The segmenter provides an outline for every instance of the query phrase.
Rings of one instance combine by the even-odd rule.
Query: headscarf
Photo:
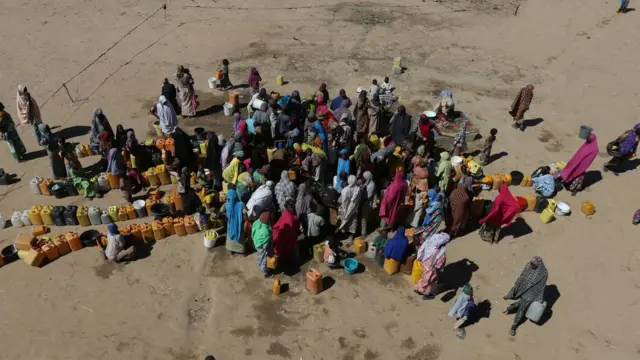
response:
[[[235,133],[236,141],[238,140],[237,136],[239,132],[240,135],[240,139],[243,147],[247,148],[246,147],[248,143],[248,136],[249,132],[248,131],[248,126],[246,122],[241,120],[239,123],[238,127],[239,131]]]
[[[447,152],[442,152],[440,155],[440,161],[438,162],[438,166],[436,172],[436,177],[440,178],[439,186],[443,191],[447,187],[451,174],[453,166],[450,160],[450,154]]]
[[[274,250],[277,255],[282,258],[288,258],[297,250],[297,234],[299,227],[299,223],[296,216],[287,207],[277,222],[273,227]]]
[[[517,214],[521,212],[521,207],[510,192],[508,188],[505,184],[501,184],[499,190],[499,194],[494,201],[492,208],[486,216],[478,222],[482,224],[486,222],[494,226],[501,226],[509,223],[514,219]]]
[[[419,127],[420,135],[428,141],[429,141],[431,133],[432,127],[431,121],[429,120],[425,114],[422,114],[419,123]]]
[[[347,115],[347,122],[351,120],[351,114],[348,108],[346,107],[349,105],[349,101],[345,99],[341,102],[340,107],[334,110],[334,116],[338,121],[342,120],[343,115]]]
[[[206,160],[207,158],[207,166],[210,170],[214,171],[214,175],[219,179],[221,170],[221,151],[218,138],[215,133],[210,133],[208,139]]]
[[[438,108],[442,102],[443,100],[447,100],[447,102],[450,106],[454,105],[453,95],[451,91],[447,89],[443,90],[442,90],[440,94],[438,99],[436,108]]]
[[[239,130],[239,126],[241,121],[244,121],[240,113],[234,113],[234,120],[233,127],[234,133],[238,132]]]
[[[342,189],[340,196],[341,201],[340,208],[342,218],[341,219],[341,224],[338,230],[340,230],[350,225],[356,216],[359,208],[362,202],[361,203],[362,190],[356,185],[357,179],[354,175],[350,175],[347,180],[348,184],[345,188]]]
[[[98,108],[94,111],[94,115],[91,123],[90,138],[90,145],[95,146],[100,146],[100,139],[99,137],[102,132],[106,132],[113,136],[113,131],[108,120],[106,116],[100,108]]]
[[[311,189],[307,187],[307,183],[302,183],[299,187],[296,201],[295,206],[296,213],[300,216],[300,215],[307,214],[311,212],[311,206],[312,198]]]
[[[314,126],[317,132],[317,136],[321,138],[322,144],[322,148],[325,153],[328,152],[328,139],[325,131],[323,127],[320,123],[321,122],[316,122]]]
[[[170,134],[174,132],[177,125],[177,118],[175,110],[171,104],[165,96],[160,96],[158,102],[156,106],[156,112],[159,118],[160,122],[160,126],[162,130],[165,134]]]
[[[433,235],[424,242],[418,250],[417,259],[418,260],[423,262],[426,261],[434,256],[433,263],[436,263],[440,258],[446,254],[446,244],[450,241],[450,237],[446,232],[441,232]]]
[[[636,130],[640,127],[640,123],[639,123],[635,125],[634,126],[631,131],[627,136],[621,143],[620,145],[620,149],[623,154],[627,154],[631,152],[632,151],[635,144]]]
[[[336,174],[337,176],[337,180],[336,184],[334,188],[335,190],[339,190],[342,186],[342,181],[340,178],[340,174],[343,172],[350,176],[350,161],[348,157],[346,159],[341,156],[338,160],[337,170]],[[348,153],[347,149],[343,149],[340,151],[340,155],[345,155]]]
[[[253,241],[256,248],[261,248],[271,242],[272,238],[272,231],[271,226],[269,223],[269,212],[265,211],[260,214],[259,219],[254,222],[252,226],[251,236]]]
[[[248,214],[250,217],[258,215],[263,211],[261,210],[267,209],[271,204],[273,200],[273,191],[272,193],[273,181],[269,181],[265,184],[260,186],[252,195],[247,203]]]
[[[231,137],[226,143],[221,153],[220,158],[221,168],[226,168],[227,167],[229,162],[227,161],[230,154],[233,150],[235,142],[235,137]]]
[[[291,199],[292,200],[296,198],[296,194],[297,190],[294,183],[289,179],[288,173],[287,169],[281,172],[281,179],[275,187],[275,191],[276,199],[278,203],[281,210],[284,211],[286,201]]]
[[[374,184],[372,172],[366,171],[362,174],[362,175],[365,180],[364,186],[365,186],[367,194],[367,199],[370,199],[376,195],[375,182]]]
[[[366,154],[371,154],[371,151],[369,147],[364,143],[360,143],[356,148],[353,156],[356,167],[360,167],[362,164],[363,159]]]
[[[404,106],[401,105],[395,113],[392,118],[390,123],[390,127],[391,137],[395,144],[399,145],[403,144],[403,143],[409,134],[411,123],[411,119]]]
[[[227,199],[226,208],[228,224],[227,227],[228,234],[227,235],[230,239],[237,243],[240,239],[242,230],[242,210],[244,206],[243,202],[239,198],[235,190],[232,189],[227,191]]]
[[[405,234],[405,226],[398,226],[393,238],[388,241],[384,248],[384,254],[385,258],[390,258],[399,262],[402,262],[404,259],[406,251],[408,247],[408,240]]]
[[[535,270],[531,268],[530,264],[526,264],[519,277],[512,288],[505,297],[508,299],[519,299],[521,298],[527,301],[542,301],[548,277],[548,272],[545,265],[539,256],[536,256],[530,261],[537,266]]]
[[[391,225],[395,224],[396,217],[405,197],[408,187],[403,175],[403,171],[396,171],[394,180],[387,189],[380,204],[380,217],[385,218],[386,222]]]
[[[223,170],[222,176],[223,178],[227,183],[234,184],[238,181],[239,170],[240,160],[237,159],[239,158],[234,157],[227,167]]]
[[[119,175],[123,174],[126,170],[124,160],[120,152],[117,148],[113,148],[109,151],[107,171],[115,175]]]
[[[17,92],[16,102],[17,106],[17,111],[18,117],[21,122],[25,124],[33,124],[38,125],[42,123],[42,120],[39,107],[37,103],[34,98],[30,96],[25,85],[18,85]]]
[[[467,126],[466,122],[463,122],[460,127],[460,129],[453,142],[453,147],[454,151],[457,147],[460,147],[460,153],[465,153],[468,149],[466,138],[466,134]]]
[[[135,136],[135,134],[133,130],[128,130],[126,134],[127,139],[126,141],[125,148],[130,152],[134,152],[138,145],[138,142]]]
[[[562,179],[565,183],[569,183],[575,179],[583,175],[587,170],[594,160],[598,153],[598,145],[596,139],[596,135],[592,133],[589,136],[587,140],[570,160],[562,171],[561,175]]]
[[[259,73],[255,67],[251,67],[250,70],[248,78],[248,85],[252,88],[259,88],[261,79],[261,77]]]

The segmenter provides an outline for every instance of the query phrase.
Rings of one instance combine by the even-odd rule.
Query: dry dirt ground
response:
[[[24,82],[42,106],[44,121],[84,144],[94,108],[102,108],[114,126],[121,122],[144,138],[153,119],[145,113],[159,95],[162,79],[173,75],[177,63],[191,67],[204,106],[210,107],[207,116],[184,124],[189,129],[199,124],[228,133],[229,119],[218,114],[224,94],[208,91],[206,79],[213,76],[223,58],[230,58],[232,82],[243,83],[249,66],[258,66],[268,88],[276,88],[275,77],[282,73],[289,84],[277,90],[309,92],[325,81],[332,95],[344,87],[353,97],[355,88],[390,73],[393,56],[402,56],[406,73],[391,78],[402,101],[413,114],[430,107],[436,94],[445,87],[453,90],[459,108],[468,113],[485,135],[492,126],[500,131],[493,151],[509,154],[487,167],[488,173],[516,169],[528,172],[551,161],[567,160],[582,143],[576,136],[581,123],[594,126],[602,153],[592,167],[595,171],[607,160],[603,145],[639,120],[638,91],[634,77],[640,67],[639,13],[616,14],[618,2],[589,0],[535,1],[468,0],[346,1],[169,0],[166,14],[161,9],[84,71],[80,71],[161,6],[162,1],[5,0],[0,13],[1,54],[0,99],[15,118],[15,88]],[[494,247],[482,242],[474,231],[448,245],[448,262],[472,279],[477,301],[490,308],[489,316],[469,327],[466,341],[457,340],[446,313],[452,303],[417,299],[406,275],[386,276],[368,261],[365,273],[350,276],[315,265],[335,282],[326,292],[311,297],[304,288],[303,275],[281,278],[291,289],[281,296],[271,295],[271,280],[262,279],[253,256],[231,257],[223,250],[205,251],[200,235],[158,242],[149,257],[124,266],[103,265],[94,248],[70,254],[38,270],[17,262],[0,269],[0,345],[3,359],[201,359],[210,352],[218,359],[636,359],[640,357],[639,303],[640,299],[638,230],[630,222],[640,202],[634,186],[640,179],[638,170],[616,176],[591,172],[592,185],[574,198],[560,194],[575,210],[573,215],[544,226],[536,214],[524,214],[526,225]],[[555,295],[551,316],[542,327],[526,322],[512,338],[507,333],[513,317],[500,314],[507,304],[502,298],[531,256],[542,255],[549,271],[550,294]],[[36,151],[25,164],[14,163],[5,145],[0,145],[0,166],[23,177],[19,183],[0,189],[0,211],[5,218],[34,204],[85,203],[79,198],[60,200],[29,195],[28,179],[49,174],[48,160]],[[517,90],[529,82],[536,85],[534,102],[527,116],[534,120],[524,134],[511,128],[506,110]],[[598,214],[585,219],[577,210],[585,198],[595,203]],[[28,150],[39,149],[29,128],[19,127]],[[113,192],[93,203],[103,206],[122,202],[119,193]],[[2,247],[12,241],[19,229],[2,229]],[[58,89],[66,81],[73,103]],[[96,157],[82,160],[88,166]]]

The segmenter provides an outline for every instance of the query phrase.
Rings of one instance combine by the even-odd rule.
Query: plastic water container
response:
[[[22,213],[21,220],[25,226],[29,226],[32,225],[29,218],[29,210],[26,210]],[[1,223],[0,226],[4,226],[4,222]]]
[[[102,224],[101,218],[102,212],[98,207],[93,206],[89,208],[88,213],[89,218],[92,225],[98,225]]]
[[[103,224],[108,224],[112,223],[111,217],[109,215],[107,211],[108,210],[103,210],[100,217],[102,225]]]
[[[223,111],[225,116],[231,116],[233,115],[233,111],[235,107],[236,106],[228,102],[225,102],[223,106]]]
[[[103,173],[99,175],[97,179],[98,185],[101,192],[107,192],[111,189],[109,181],[106,173]]]
[[[375,259],[376,255],[377,248],[372,245],[370,246],[369,246],[365,254],[366,257],[371,259]]]
[[[535,301],[531,303],[526,312],[525,317],[534,322],[537,323],[539,322],[546,309],[547,303],[543,301],[542,303],[537,301]]]
[[[11,220],[12,226],[17,228],[25,226],[24,225],[24,224],[21,220],[21,213],[19,212],[14,212],[11,218]]]
[[[217,80],[216,77],[212,77],[208,79],[208,85],[210,89],[215,89],[217,84]]]
[[[258,111],[265,102],[261,100],[256,98],[256,100],[255,98],[252,104],[252,107]]]
[[[36,195],[42,195],[42,193],[40,189],[40,183],[42,183],[43,179],[40,177],[34,177],[30,182],[30,188],[32,193]]]
[[[133,206],[136,212],[138,218],[142,218],[148,215],[146,213],[145,200],[140,199],[142,200],[137,200],[133,202]]]
[[[579,138],[584,139],[582,140],[587,140],[589,136],[593,130],[594,129],[590,127],[585,125],[581,125],[583,126],[580,126],[579,134]]]
[[[51,215],[56,226],[65,226],[66,224],[64,219],[64,215],[65,207],[63,206],[55,206],[53,210],[52,211]]]

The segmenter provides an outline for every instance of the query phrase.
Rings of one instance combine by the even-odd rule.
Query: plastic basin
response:
[[[96,241],[100,236],[101,235],[99,231],[94,229],[92,229],[84,232],[80,235],[80,239],[83,244],[85,247],[96,246]]]
[[[358,261],[356,259],[352,258],[347,258],[344,262],[343,267],[344,265],[344,270],[345,274],[350,275],[354,274],[357,269],[359,265]]]
[[[18,259],[18,250],[15,246],[14,243],[3,248],[1,252],[5,265],[6,264],[10,263]]]

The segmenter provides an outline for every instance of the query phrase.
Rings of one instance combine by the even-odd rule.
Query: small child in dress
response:
[[[221,82],[221,88],[225,89],[229,88],[233,86],[230,80],[229,73],[229,63],[228,59],[223,59],[222,63],[223,65],[222,75]]]
[[[480,161],[483,166],[489,164],[491,155],[492,146],[496,139],[497,131],[498,133],[497,129],[493,128],[490,130],[490,134],[485,141],[483,150],[480,156]]]
[[[71,144],[66,142],[66,139],[62,137],[58,137],[58,141],[60,152],[60,156],[64,161],[68,178],[71,178],[75,176],[79,176],[79,172],[82,168],[82,166],[75,152],[74,152]]]

